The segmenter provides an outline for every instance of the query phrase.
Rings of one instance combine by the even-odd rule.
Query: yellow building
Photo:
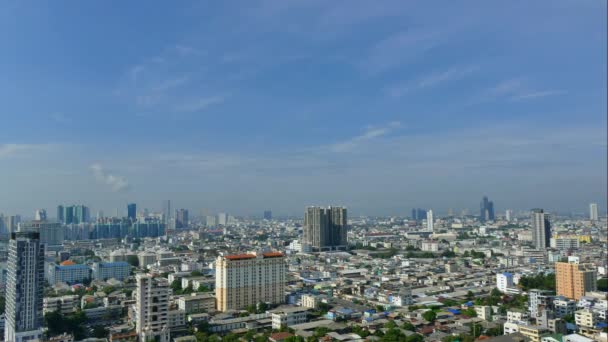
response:
[[[587,291],[595,291],[597,287],[597,272],[593,264],[580,264],[573,262],[558,262],[555,267],[556,273],[556,294],[572,299],[577,300],[584,296]]]

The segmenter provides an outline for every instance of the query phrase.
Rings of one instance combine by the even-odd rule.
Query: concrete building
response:
[[[589,207],[590,213],[590,220],[595,222],[596,220],[597,222],[599,217],[598,212],[598,207],[597,203],[590,203]]]
[[[131,267],[129,263],[122,261],[117,262],[100,262],[94,263],[92,269],[92,273],[93,279],[100,280],[104,281],[110,279],[114,279],[122,281],[128,278],[130,274]]]
[[[86,280],[91,278],[91,272],[90,268],[86,265],[80,264],[76,264],[70,260],[66,260],[59,265],[53,264],[49,266],[48,282],[52,285],[59,283],[75,284],[84,282]]]
[[[541,311],[547,309],[551,310],[553,307],[553,301],[554,297],[555,297],[551,291],[533,289],[528,292],[529,300],[529,305],[528,310],[531,317],[537,317]]]
[[[475,306],[474,308],[478,318],[480,318],[487,321],[491,321],[492,319],[492,310],[491,306]]]
[[[559,262],[555,264],[556,274],[556,290],[557,294],[568,298],[577,300],[586,294],[585,292],[597,290],[597,272],[593,264],[579,264],[576,262]]]
[[[512,288],[514,286],[513,279],[513,274],[508,272],[504,272],[496,275],[496,279],[497,289],[502,292],[506,293],[508,288]]]
[[[557,317],[561,318],[565,316],[574,314],[576,310],[577,306],[577,302],[575,300],[569,299],[563,296],[556,296],[553,302],[554,308],[554,312]]]
[[[563,250],[578,249],[580,245],[579,240],[577,236],[555,236],[550,239],[550,245],[551,247],[559,250]]]
[[[427,213],[427,231],[434,232],[434,221],[433,212],[432,210],[428,210]]]
[[[269,302],[275,304],[285,303],[284,287],[286,282],[286,268],[284,254],[277,252],[264,253],[219,256],[216,260],[216,288],[217,310],[222,311],[244,308],[249,305],[254,305],[260,302]]]
[[[145,268],[150,265],[155,264],[157,260],[157,257],[155,253],[143,252],[142,252],[138,254],[139,263],[139,267],[144,268]]]
[[[292,326],[298,324],[306,323],[308,314],[308,308],[302,307],[291,307],[287,308],[279,309],[272,311],[271,315],[272,321],[272,328],[277,330],[286,327]]]
[[[301,305],[306,308],[313,309],[317,309],[318,305],[320,301],[318,296],[313,295],[309,294],[305,294],[301,296]]]
[[[22,342],[43,338],[43,311],[44,267],[44,246],[40,241],[40,233],[32,231],[20,231],[12,233],[9,243],[8,260],[8,273],[6,289],[5,332],[5,341]]]
[[[169,305],[170,288],[168,282],[163,278],[156,278],[148,274],[138,274],[136,277],[136,294],[135,315],[136,331],[141,341],[147,341],[151,339],[160,342],[170,342],[170,333],[168,313]]]
[[[26,222],[20,224],[21,230],[26,231],[36,231],[40,233],[40,242],[47,245],[61,245],[64,240],[64,229],[60,223],[56,222],[51,222],[44,220],[40,220],[36,221]]]
[[[43,298],[43,311],[45,314],[49,312],[53,312],[57,311],[64,315],[76,312],[79,306],[80,301],[78,295],[66,295],[59,297],[47,297]]]
[[[178,300],[178,308],[188,314],[194,313],[209,312],[215,310],[215,296],[210,293],[192,293],[192,294],[180,297]]]
[[[347,249],[348,245],[347,238],[347,209],[343,207],[331,207],[325,208],[312,206],[314,207],[307,207],[305,213],[304,218],[303,237],[302,244],[310,247],[314,251],[322,251],[338,249]]]
[[[542,210],[544,209],[532,209],[531,219],[532,221],[532,235],[534,247],[538,250],[543,250],[550,246],[551,229],[551,225],[549,219],[549,215]]]

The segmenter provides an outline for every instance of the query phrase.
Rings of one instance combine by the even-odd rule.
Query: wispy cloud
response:
[[[474,102],[480,102],[496,100],[519,101],[531,100],[551,96],[561,95],[567,92],[563,90],[548,89],[550,90],[536,90],[523,78],[512,78],[500,82],[494,86],[491,87],[482,92]]]
[[[515,100],[528,100],[545,97],[559,95],[565,94],[566,92],[562,90],[546,90],[544,91],[537,91],[526,93],[521,94],[513,97],[512,99]]]
[[[113,192],[120,192],[128,190],[130,187],[129,183],[125,177],[116,175],[107,170],[99,163],[95,163],[90,166],[90,168],[93,174],[97,181],[110,187]]]
[[[33,152],[38,152],[49,151],[53,145],[47,144],[0,144],[0,159],[4,159],[14,157],[18,157],[27,155]]]
[[[185,112],[196,112],[204,110],[213,105],[220,104],[225,101],[226,97],[218,95],[219,96],[215,96],[200,98],[190,102],[178,105],[175,108],[176,111]]]
[[[72,122],[72,119],[64,114],[62,113],[55,113],[51,115],[51,120],[61,124],[68,124]]]
[[[463,67],[453,67],[444,71],[438,72],[434,72],[419,79],[413,82],[408,82],[401,84],[392,86],[388,88],[388,95],[395,97],[399,97],[404,95],[408,92],[415,90],[433,87],[449,82],[460,80],[479,70],[479,66],[467,66]]]
[[[365,143],[377,138],[387,135],[396,129],[400,127],[400,122],[392,122],[387,125],[382,127],[371,127],[366,130],[363,134],[356,136],[348,140],[336,143],[329,146],[329,150],[336,153],[353,151],[356,148]]]

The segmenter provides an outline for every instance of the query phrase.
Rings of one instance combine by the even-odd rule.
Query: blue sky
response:
[[[0,87],[2,130],[0,137],[0,212],[30,214],[35,207],[52,209],[59,203],[81,203],[110,212],[133,200],[141,206],[159,210],[163,199],[172,199],[176,207],[256,215],[268,207],[278,214],[300,214],[305,205],[344,204],[355,214],[408,214],[412,206],[438,210],[476,208],[484,193],[494,199],[498,210],[538,207],[561,211],[585,211],[590,201],[606,207],[607,170],[606,117],[606,1],[367,1],[267,0],[222,2],[200,1],[158,2],[40,2],[8,1],[0,11]]]

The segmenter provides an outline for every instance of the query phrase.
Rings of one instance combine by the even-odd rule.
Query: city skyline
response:
[[[142,207],[156,208],[159,201],[170,197],[182,208],[208,208],[250,215],[271,207],[275,213],[298,214],[301,207],[323,200],[348,206],[353,212],[371,215],[395,214],[412,207],[434,208],[438,213],[450,207],[475,208],[481,194],[489,194],[500,208],[542,208],[561,211],[582,210],[586,203],[594,202],[606,209],[607,170],[606,119],[606,2],[475,3],[474,10],[459,4],[444,4],[441,8],[422,2],[385,1],[382,6],[368,2],[269,1],[239,2],[239,6],[193,2],[149,5],[147,18],[139,18],[141,7],[134,3],[117,8],[107,3],[49,4],[40,7],[14,1],[0,13],[0,40],[9,52],[0,56],[3,126],[7,127],[0,141],[0,211],[30,213],[34,206],[50,209],[58,203],[84,203],[108,213],[130,200]],[[28,195],[35,191],[36,205]]]

